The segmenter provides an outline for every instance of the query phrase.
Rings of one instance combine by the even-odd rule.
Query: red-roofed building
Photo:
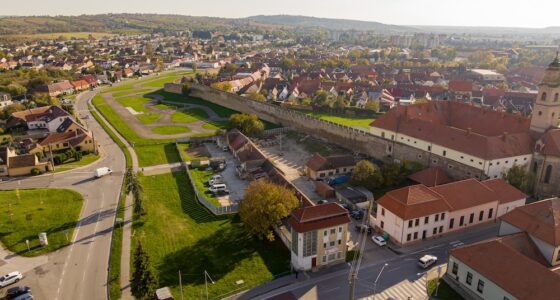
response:
[[[328,203],[319,205],[302,207],[297,209],[292,212],[287,222],[291,237],[289,242],[291,246],[291,257],[292,265],[298,270],[310,270],[338,263],[344,263],[347,251],[348,229],[348,224],[351,220],[346,209],[336,203]]]
[[[501,219],[500,229],[498,238],[493,239],[450,250],[447,272],[443,279],[466,299],[504,299],[539,300],[558,299],[560,292],[560,199],[554,198],[537,202],[517,208],[504,215]]]
[[[501,179],[493,179],[480,182],[474,178],[461,181],[430,187],[421,184],[406,187],[388,192],[377,201],[377,215],[375,221],[375,226],[377,230],[387,233],[396,244],[404,245],[439,236],[446,233],[487,222],[492,222],[505,213],[525,204],[527,195],[518,190]]]

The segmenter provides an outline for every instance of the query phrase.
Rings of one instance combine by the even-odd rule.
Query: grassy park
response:
[[[188,127],[174,126],[160,126],[152,128],[153,133],[154,132],[163,135],[172,135],[177,134],[190,132],[190,130]]]
[[[98,160],[100,156],[93,154],[89,154],[84,156],[83,156],[81,160],[77,161],[70,160],[70,161],[60,165],[56,165],[55,168],[55,173],[60,172],[71,170],[80,167],[88,165]]]
[[[197,108],[191,108],[189,109],[184,109],[176,111],[171,117],[171,121],[178,123],[188,123],[195,122],[195,121],[208,119],[208,115],[203,109]]]
[[[197,203],[185,172],[167,174],[140,178],[144,189],[144,204],[147,214],[136,219],[134,225],[134,243],[141,240],[158,275],[160,286],[169,286],[175,296],[179,296],[179,284],[178,271],[181,269],[183,282],[183,293],[189,298],[200,296],[200,292],[204,285],[203,271],[207,271],[216,283],[208,286],[209,297],[213,299],[225,294],[243,290],[271,280],[277,275],[289,271],[289,253],[279,240],[273,243],[255,239],[249,235],[237,217],[215,217]],[[242,283],[236,284],[241,279]]]
[[[36,256],[54,251],[69,244],[83,203],[83,198],[79,193],[64,189],[22,189],[16,190],[0,191],[0,240],[7,249],[22,256]],[[44,247],[40,246],[39,240],[37,235],[42,232],[47,232],[49,245]],[[26,240],[29,240],[30,251],[27,250]]]
[[[340,116],[325,114],[326,113],[309,112],[305,111],[306,114],[319,119],[347,126],[361,129],[365,130],[369,130],[370,126],[368,125],[376,119],[372,117],[346,116]]]

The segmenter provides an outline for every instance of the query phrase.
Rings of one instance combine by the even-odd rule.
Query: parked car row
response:
[[[23,300],[27,300],[34,299],[31,293],[31,288],[24,286],[13,287],[8,289],[5,296],[5,299]],[[7,274],[0,277],[0,289],[18,282],[23,278],[23,273],[16,271]]]

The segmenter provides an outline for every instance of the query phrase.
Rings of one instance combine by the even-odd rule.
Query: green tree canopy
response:
[[[532,194],[534,190],[535,175],[532,172],[528,171],[526,167],[521,165],[515,165],[502,174],[503,179],[513,186],[527,194]]]
[[[139,241],[136,248],[134,256],[134,264],[133,262],[134,269],[132,274],[131,283],[131,292],[133,296],[137,299],[152,299],[157,288],[158,284],[157,278],[155,276],[151,266],[148,254],[144,250],[140,241]]]
[[[230,117],[230,123],[232,128],[236,128],[245,134],[250,135],[261,134],[264,129],[264,125],[262,121],[258,119],[256,115],[242,114],[232,114]]]
[[[289,215],[291,211],[299,206],[299,202],[294,193],[286,187],[275,184],[265,180],[253,181],[247,188],[244,197],[239,206],[239,214],[242,221],[247,227],[252,234],[260,238],[266,238],[271,241],[275,239],[271,227],[279,223],[281,220]]]
[[[383,178],[380,169],[371,162],[367,160],[360,160],[356,165],[353,170],[350,178],[350,182],[354,185],[358,186],[362,186],[370,190],[381,187],[383,183]]]

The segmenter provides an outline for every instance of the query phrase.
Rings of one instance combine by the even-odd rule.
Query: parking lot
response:
[[[235,168],[238,163],[237,161],[229,151],[224,151],[217,146],[216,144],[212,143],[205,143],[204,145],[212,158],[223,157],[226,162],[226,168],[222,172],[216,173],[221,175],[223,179],[224,184],[226,184],[230,194],[218,197],[217,198],[222,206],[227,206],[242,199],[244,195],[245,190],[248,184],[248,182],[239,178],[236,174]]]

